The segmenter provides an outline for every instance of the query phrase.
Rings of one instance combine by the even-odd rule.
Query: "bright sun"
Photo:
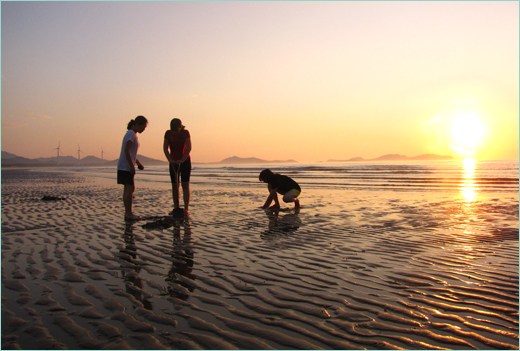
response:
[[[452,134],[455,142],[453,146],[457,151],[468,154],[473,153],[483,135],[485,130],[484,125],[480,122],[480,118],[475,114],[462,114],[455,117],[452,121]]]

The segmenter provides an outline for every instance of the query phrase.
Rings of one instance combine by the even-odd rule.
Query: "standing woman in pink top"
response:
[[[174,205],[174,209],[179,209],[179,190],[177,178],[180,171],[181,179],[181,183],[183,192],[184,208],[185,217],[189,215],[188,211],[190,196],[189,183],[191,172],[191,163],[190,154],[192,146],[189,131],[185,129],[180,119],[175,118],[170,121],[170,130],[167,130],[165,134],[163,147],[164,153],[169,163],[169,168],[172,185],[172,193]],[[170,215],[174,212],[172,211]]]

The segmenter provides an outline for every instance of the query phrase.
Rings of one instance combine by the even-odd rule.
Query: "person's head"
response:
[[[263,182],[268,183],[270,182],[274,174],[270,169],[265,169],[260,173],[259,178],[259,180]]]
[[[147,119],[143,116],[139,115],[134,119],[129,122],[127,128],[129,131],[130,129],[134,130],[134,132],[138,133],[142,133],[145,129],[148,123]]]
[[[173,131],[177,132],[183,130],[184,130],[185,127],[182,124],[181,120],[177,118],[175,118],[171,120],[170,125],[170,129]]]

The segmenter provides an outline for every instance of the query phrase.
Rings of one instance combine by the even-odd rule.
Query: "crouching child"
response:
[[[299,209],[301,206],[298,197],[301,193],[301,189],[298,183],[291,178],[287,176],[272,172],[270,169],[264,169],[259,176],[259,180],[268,184],[269,195],[263,206],[260,207],[263,209],[279,209],[280,207],[277,193],[283,195],[283,201],[286,203],[295,202],[295,209]],[[273,201],[274,201],[274,205],[270,206]]]

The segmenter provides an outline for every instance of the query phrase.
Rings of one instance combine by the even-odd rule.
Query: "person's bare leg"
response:
[[[172,184],[172,195],[174,206],[174,208],[179,208],[179,188],[177,184]]]
[[[189,182],[183,182],[181,183],[183,192],[184,207],[184,211],[187,212],[188,212],[190,199],[190,189]]]
[[[123,195],[123,199],[125,210],[125,219],[127,218],[131,218],[133,215],[132,210],[133,194],[135,190],[135,185],[124,184],[124,188]]]
[[[298,195],[292,190],[290,191],[288,191],[285,195],[284,193],[283,201],[287,203],[292,202],[296,203],[295,204],[295,209],[297,209],[301,208],[299,200],[297,197]]]

